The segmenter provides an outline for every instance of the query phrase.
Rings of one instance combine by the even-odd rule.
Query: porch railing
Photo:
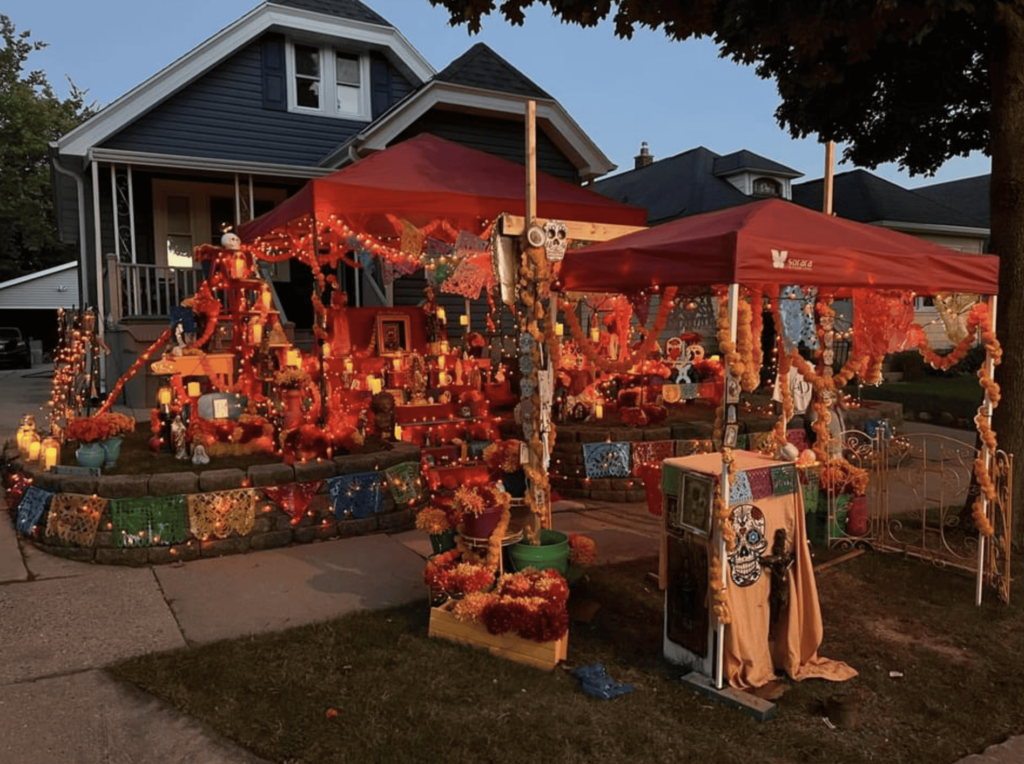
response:
[[[109,255],[107,261],[107,313],[113,321],[135,318],[167,317],[172,306],[176,306],[196,292],[203,279],[203,273],[199,266],[188,268],[177,268],[147,264],[119,263],[114,255]]]

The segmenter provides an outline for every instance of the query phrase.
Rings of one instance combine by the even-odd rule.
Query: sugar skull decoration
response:
[[[563,222],[555,220],[548,220],[544,225],[544,231],[545,237],[544,246],[547,259],[554,262],[561,261],[564,257],[568,243],[567,234],[567,225]]]
[[[241,250],[241,240],[239,236],[232,232],[225,232],[221,238],[221,245],[224,249],[233,250]]]
[[[739,587],[751,586],[759,580],[761,573],[760,559],[769,546],[766,530],[766,519],[762,511],[754,505],[744,504],[736,507],[731,513],[731,522],[735,533],[736,543],[734,551],[728,557],[732,582]]]

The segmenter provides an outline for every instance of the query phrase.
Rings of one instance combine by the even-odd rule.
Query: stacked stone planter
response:
[[[388,491],[382,493],[382,511],[368,517],[343,520],[336,519],[324,484],[299,522],[295,523],[287,513],[262,496],[257,502],[253,529],[248,535],[201,541],[195,538],[171,546],[119,547],[115,545],[108,510],[102,515],[93,545],[86,547],[66,545],[35,538],[28,539],[38,548],[53,555],[79,561],[136,566],[177,562],[282,547],[297,543],[407,530],[414,525],[414,507],[396,508]],[[149,475],[107,475],[96,477],[60,475],[26,469],[33,477],[33,484],[48,491],[100,496],[109,499],[203,493],[251,487],[256,489],[290,483],[323,480],[339,475],[383,470],[404,462],[420,463],[420,448],[409,443],[396,443],[391,451],[337,457],[318,462],[260,465],[242,469],[214,469],[196,473],[184,468],[181,472]],[[17,458],[17,449],[7,445],[4,456],[14,470],[24,466]]]

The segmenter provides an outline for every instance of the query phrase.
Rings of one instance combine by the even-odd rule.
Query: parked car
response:
[[[10,327],[0,327],[0,365],[10,365],[21,368],[31,368],[32,364],[30,347],[18,328]]]

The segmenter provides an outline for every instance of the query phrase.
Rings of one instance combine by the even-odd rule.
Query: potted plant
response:
[[[488,539],[508,511],[511,503],[511,497],[507,492],[490,485],[464,485],[457,489],[452,500],[453,511],[461,518],[462,534],[473,539]]]
[[[134,431],[136,422],[132,417],[116,412],[106,412],[90,416],[73,418],[68,421],[65,433],[67,439],[76,441],[80,444],[75,456],[81,466],[99,468],[105,464],[110,468],[116,463],[124,434]]]
[[[450,501],[448,509],[440,506],[436,503],[423,508],[417,513],[415,523],[417,529],[426,532],[429,536],[433,552],[438,555],[455,547],[455,527],[449,514],[450,506]]]
[[[829,532],[832,537],[837,538],[845,534],[860,536],[867,534],[869,523],[865,496],[869,480],[869,473],[864,469],[855,466],[842,457],[826,461],[822,466],[819,479],[822,493],[834,499],[834,518],[830,524]]]

